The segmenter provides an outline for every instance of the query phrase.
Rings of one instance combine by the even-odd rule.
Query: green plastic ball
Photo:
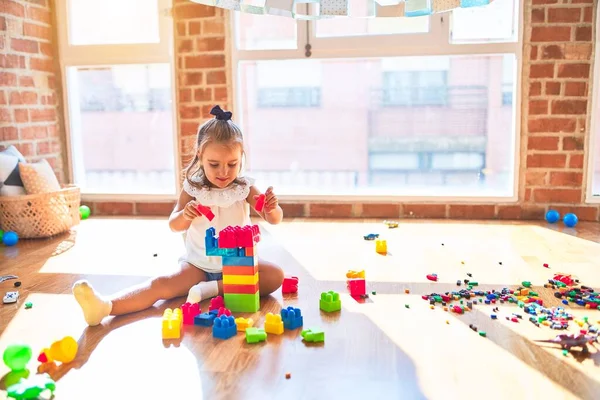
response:
[[[3,354],[3,361],[11,371],[20,371],[24,370],[27,364],[30,360],[32,356],[32,350],[29,345],[21,344],[15,344],[7,347]]]
[[[0,229],[0,241],[1,243],[4,233],[4,231]]]
[[[91,211],[89,207],[85,205],[81,205],[79,209],[81,219],[83,220],[87,219],[90,215]]]

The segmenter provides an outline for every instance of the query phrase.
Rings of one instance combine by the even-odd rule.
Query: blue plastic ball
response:
[[[547,222],[552,223],[556,223],[560,218],[560,214],[558,211],[554,210],[550,210],[546,213],[546,217]]]
[[[567,215],[566,213],[563,219],[564,224],[568,227],[574,227],[578,222],[578,217],[574,214],[572,213],[568,213]]]
[[[15,232],[9,231],[7,233],[6,231],[2,237],[2,242],[7,246],[13,246],[17,244],[18,240],[18,236]]]

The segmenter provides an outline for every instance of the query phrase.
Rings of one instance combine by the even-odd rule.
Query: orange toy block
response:
[[[222,271],[223,275],[254,275],[258,273],[258,266],[223,266],[223,270]]]
[[[347,278],[350,279],[365,279],[365,272],[364,270],[358,271],[349,270],[346,275]]]
[[[281,316],[282,315],[269,313],[266,316],[264,327],[265,332],[268,333],[280,335],[284,332],[284,325]]]
[[[162,335],[163,339],[176,339],[180,338],[181,333],[182,319],[182,313],[180,308],[176,308],[175,310],[168,308],[163,312],[162,325]]]
[[[255,256],[256,254],[255,248],[253,247],[246,247],[245,250],[245,256]]]
[[[257,283],[253,285],[237,285],[235,284],[223,285],[223,292],[225,293],[238,294],[254,294],[259,291],[259,284]]]
[[[237,327],[238,332],[239,331],[243,331],[245,332],[247,328],[252,327],[254,322],[252,318],[247,318],[239,317],[234,319]]]

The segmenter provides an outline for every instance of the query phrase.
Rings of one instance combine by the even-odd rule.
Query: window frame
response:
[[[80,152],[78,156],[74,151],[78,145],[79,138],[75,138],[71,126],[78,123],[76,113],[72,112],[70,98],[76,97],[76,85],[69,85],[69,77],[72,67],[94,67],[114,65],[143,64],[168,64],[171,77],[171,105],[173,132],[173,141],[175,182],[172,194],[104,193],[82,192],[82,200],[89,201],[116,200],[142,201],[163,200],[176,200],[180,189],[179,184],[182,174],[179,165],[180,155],[178,127],[176,75],[173,48],[173,21],[171,16],[172,0],[157,0],[158,9],[159,43],[125,44],[88,45],[71,45],[69,41],[69,5],[72,0],[56,0],[55,9],[57,25],[57,39],[59,54],[59,65],[61,74],[64,126],[66,134],[67,166],[68,180],[75,183],[75,178],[81,171],[76,166],[84,161]]]
[[[239,122],[243,125],[243,113],[239,110],[243,95],[237,90],[241,80],[239,63],[243,61],[298,59],[305,59],[305,46],[307,39],[311,46],[311,59],[325,59],[365,57],[433,56],[504,54],[514,55],[516,64],[513,86],[513,101],[511,105],[514,118],[512,122],[513,176],[512,195],[504,196],[485,195],[474,197],[467,195],[446,196],[414,195],[347,194],[337,195],[326,194],[318,195],[296,193],[278,195],[284,201],[319,201],[328,200],[341,202],[426,201],[431,202],[506,203],[515,203],[519,201],[519,194],[521,158],[521,110],[523,43],[524,30],[523,25],[523,0],[514,0],[516,4],[515,11],[515,30],[514,41],[480,42],[469,42],[451,43],[451,13],[430,14],[429,33],[374,35],[339,37],[316,37],[316,20],[297,20],[297,50],[238,50],[237,45],[236,17],[229,20],[230,31],[233,39],[231,51],[232,73],[232,108],[239,117]],[[399,39],[403,45],[398,47]]]
[[[593,64],[593,79],[589,86],[592,96],[588,110],[589,117],[588,118],[590,129],[587,144],[587,168],[586,191],[586,203],[596,204],[600,204],[600,195],[594,195],[593,191],[594,183],[594,174],[595,164],[600,162],[600,155],[594,154],[594,149],[598,140],[600,142],[600,115],[595,114],[595,110],[599,108],[600,104],[600,94],[598,88],[600,84],[600,52],[596,51],[595,58],[592,62]],[[596,29],[595,43],[599,43],[600,39],[600,29]],[[600,10],[598,8],[596,18],[600,18]]]

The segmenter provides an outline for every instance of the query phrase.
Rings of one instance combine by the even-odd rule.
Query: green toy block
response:
[[[232,312],[255,312],[259,311],[260,307],[260,302],[259,291],[254,294],[241,294],[225,293],[224,296],[225,306]]]
[[[332,291],[328,291],[330,292],[325,292],[321,293],[320,303],[320,309],[326,312],[333,312],[341,310],[341,301],[339,298],[339,293]]]
[[[252,327],[246,329],[245,334],[246,332],[246,339],[247,343],[257,343],[266,340],[267,334],[266,334],[264,329],[260,328]]]
[[[316,328],[312,328],[310,329],[302,330],[301,335],[306,342],[324,342],[324,335],[325,337],[323,330]]]

